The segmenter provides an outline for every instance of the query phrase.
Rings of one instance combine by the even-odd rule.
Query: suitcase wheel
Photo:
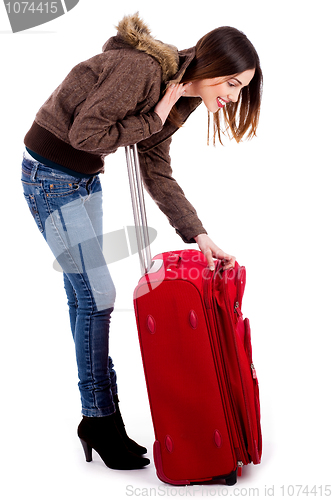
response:
[[[225,482],[227,486],[232,486],[236,484],[237,482],[237,469],[230,474],[230,475],[225,478]]]

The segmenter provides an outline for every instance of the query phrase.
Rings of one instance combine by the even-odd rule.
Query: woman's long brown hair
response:
[[[221,134],[227,133],[239,143],[247,132],[247,139],[251,139],[256,133],[258,125],[260,110],[263,78],[258,55],[254,47],[245,34],[235,28],[224,26],[213,30],[199,40],[195,48],[195,57],[182,78],[181,83],[186,83],[197,80],[221,77],[231,77],[248,70],[255,69],[254,75],[248,86],[242,88],[237,102],[230,102],[223,107],[224,130],[221,129],[220,111],[214,113],[214,145],[216,133],[222,145]]]

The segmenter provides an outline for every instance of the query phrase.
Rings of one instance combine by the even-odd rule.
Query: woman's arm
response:
[[[140,160],[140,165],[143,181],[146,189],[161,210],[167,217],[171,225],[186,243],[195,243],[194,236],[206,232],[201,222],[198,217],[195,209],[185,196],[184,192],[174,178],[171,166],[171,159],[169,153],[171,137],[153,148],[143,152],[140,149],[140,142],[138,145],[138,149]]]
[[[69,131],[69,138],[71,145],[77,149],[92,153],[106,155],[114,151],[119,147],[137,143],[160,131],[163,126],[162,118],[153,110],[160,97],[161,75],[158,63],[144,54],[137,53],[136,57],[128,55],[117,58],[110,67],[101,74],[98,81],[85,99],[78,112]]]
[[[213,258],[221,259],[224,270],[235,266],[235,258],[221,250],[210,238],[206,233],[200,221],[194,208],[188,201],[179,185],[172,176],[172,170],[170,164],[169,150],[171,138],[158,146],[142,155],[143,171],[143,177],[147,189],[159,207],[167,216],[170,223],[185,242],[190,243],[195,241],[204,255],[211,270],[215,269]],[[175,103],[186,91],[186,85],[174,85],[167,90],[165,95],[155,108],[155,111],[164,123],[171,109]]]
[[[223,268],[227,269],[234,266],[235,262],[235,258],[221,250],[210,238],[207,234],[194,208],[185,196],[184,192],[173,177],[170,163],[171,161],[169,153],[171,138],[148,151],[140,153],[140,143],[138,149],[140,157],[140,166],[145,187],[160,209],[167,217],[171,225],[181,237],[185,243],[197,243],[200,249],[205,256],[210,269],[214,269],[214,263],[213,258],[221,259],[224,264]]]
[[[158,63],[144,54],[137,53],[134,57],[132,53],[119,57],[107,70],[109,74],[101,74],[98,81],[86,98],[73,122],[69,134],[70,144],[77,149],[92,153],[107,155],[118,148],[143,141],[161,130],[173,106],[185,91],[190,84],[182,85],[171,85],[160,100],[161,76],[161,71]]]

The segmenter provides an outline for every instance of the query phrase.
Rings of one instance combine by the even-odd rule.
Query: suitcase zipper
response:
[[[240,363],[237,342],[234,333],[232,333],[232,337],[234,342],[235,351],[237,359],[238,364],[239,374],[241,382],[243,396],[247,419],[248,424],[252,443],[252,447],[255,449],[257,448],[254,442],[253,427],[251,421],[247,400],[247,396],[245,392],[243,377]],[[232,332],[234,331],[234,326],[232,318],[231,319],[229,308],[226,308],[227,316],[231,326]],[[225,287],[222,287],[223,291],[224,298],[224,302],[228,304]],[[237,299],[240,298],[239,294],[240,292],[239,283],[237,279]],[[245,448],[245,441],[242,435],[242,439]],[[238,303],[238,310],[239,308],[239,299],[235,302]],[[246,451],[247,457],[249,452]],[[256,408],[256,403],[255,406]]]
[[[240,364],[237,343],[234,335],[232,335],[234,342],[236,355],[238,364],[239,374],[241,382],[243,396],[247,419],[252,439],[252,443],[253,441],[253,436],[252,427],[250,419],[248,406],[246,392],[245,394],[243,378]],[[231,319],[228,312],[229,319],[231,323]],[[248,451],[246,451],[247,456],[248,455]],[[245,441],[243,437],[244,442],[245,444]]]
[[[247,455],[246,446],[241,430],[241,424],[236,410],[236,406],[233,395],[231,391],[228,372],[224,358],[221,343],[221,336],[217,334],[218,351],[220,355],[219,358],[219,364],[222,368],[226,383],[225,384],[227,395],[226,393],[227,400],[229,400],[235,428],[236,436],[238,440],[237,447],[234,442],[235,448],[238,448],[244,460]],[[218,269],[216,268],[211,280],[206,278],[204,281],[204,290],[203,290],[207,311],[210,310],[213,322],[215,326],[215,331],[221,331],[221,323],[216,307],[216,302],[212,292],[213,284],[218,273]],[[223,392],[223,386],[221,382],[220,383],[221,392]],[[237,461],[241,458],[237,456]]]
[[[237,275],[237,295],[236,299],[238,304],[239,309],[241,307],[242,299],[244,291],[246,275],[245,274],[245,269],[242,265],[238,268]],[[243,285],[242,287],[243,283],[244,281],[244,287]]]
[[[240,430],[241,426],[236,410],[234,399],[230,389],[230,384],[228,381],[228,375],[221,347],[221,339],[220,335],[216,335],[216,340],[218,344],[218,351],[220,354],[219,358],[214,348],[215,359],[218,365],[222,367],[224,377],[226,382],[225,384],[227,395],[226,393],[226,398],[230,403],[230,407],[235,424],[234,427],[238,441],[237,446],[234,445],[236,451],[239,450],[236,454],[236,461],[238,462],[240,458],[239,456],[240,452],[244,458],[246,455],[246,447],[243,436]],[[215,300],[213,299],[212,288],[217,271],[216,268],[214,274],[209,280],[209,276],[204,276],[203,293],[206,308],[210,321],[214,324],[210,330],[218,332],[221,330],[218,316],[215,309],[216,307]],[[223,393],[223,386],[221,379],[220,371],[217,370],[219,380],[219,384],[222,395]]]
[[[230,402],[230,407],[232,411],[234,422],[236,423],[235,428],[239,443],[239,449],[243,457],[244,462],[249,463],[244,459],[247,455],[246,444],[241,430],[242,428],[241,424],[236,407],[236,404],[231,390],[228,372],[224,359],[223,352],[221,346],[221,339],[222,338],[218,337],[220,348],[219,350],[221,354],[224,371],[224,375],[226,379],[226,385],[228,398]],[[216,310],[216,305],[215,303],[213,308],[214,312],[215,320],[220,325],[218,330],[222,330],[221,322],[218,314]]]
[[[260,419],[260,412],[257,399],[258,393],[258,381],[256,372],[252,357],[252,352],[251,339],[246,335],[247,346],[247,350],[249,354],[250,367],[254,386],[254,406],[256,417],[256,424],[258,435],[258,444],[255,440],[253,434],[250,415],[249,416],[248,406],[246,402],[246,396],[244,388],[242,372],[240,372],[243,387],[243,391],[247,413],[253,443],[254,451],[258,455],[257,459],[260,461],[261,436]],[[241,303],[244,290],[241,287],[246,278],[244,267],[240,267],[238,271],[237,282],[237,294],[234,311],[237,315],[237,319],[244,317],[241,310]],[[244,322],[244,328],[249,329],[249,321],[247,318]],[[237,343],[235,338],[235,345],[239,366],[240,366]]]
[[[247,318],[244,320],[245,338],[246,343],[245,348],[246,352],[250,365],[252,375],[253,383],[254,398],[255,398],[254,402],[254,406],[256,415],[258,438],[257,448],[258,454],[258,460],[260,457],[262,443],[260,421],[260,410],[259,393],[259,389],[258,380],[255,367],[252,358],[251,332],[249,321]]]

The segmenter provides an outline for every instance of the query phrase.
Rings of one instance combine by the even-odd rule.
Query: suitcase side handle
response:
[[[152,261],[145,206],[142,179],[140,169],[138,152],[136,143],[135,145],[126,146],[125,150],[132,203],[138,250],[142,275],[148,273],[152,266]]]

